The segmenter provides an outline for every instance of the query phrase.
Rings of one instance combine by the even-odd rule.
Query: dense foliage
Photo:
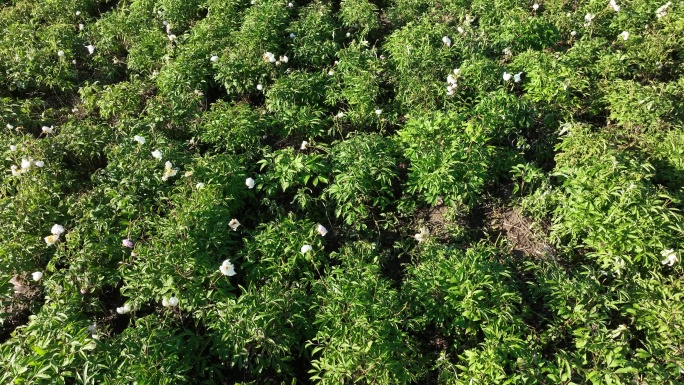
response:
[[[684,274],[680,260],[684,227],[684,13],[681,3],[662,0],[543,1],[319,0],[0,0],[0,223],[0,382],[4,384],[553,384],[684,384]]]

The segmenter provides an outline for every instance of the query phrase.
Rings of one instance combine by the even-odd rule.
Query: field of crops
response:
[[[684,384],[684,215],[684,4],[674,0],[530,0],[0,0],[0,384],[445,384]]]

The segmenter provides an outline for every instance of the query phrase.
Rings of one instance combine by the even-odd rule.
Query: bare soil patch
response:
[[[546,241],[542,229],[535,229],[531,220],[523,216],[518,208],[496,207],[489,214],[488,222],[488,227],[506,236],[513,249],[514,254],[521,256],[529,256],[539,258],[551,255],[555,255],[555,250]]]
[[[0,303],[0,314],[9,314],[0,327],[0,344],[10,338],[13,331],[18,327],[26,323],[33,312],[40,305],[38,302],[41,297],[41,292],[39,287],[34,285],[29,285],[25,280],[15,275],[10,281],[14,287],[14,295],[10,301]]]

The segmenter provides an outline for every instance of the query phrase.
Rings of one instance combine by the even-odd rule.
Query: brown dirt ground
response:
[[[545,240],[544,234],[540,234],[542,231],[533,227],[533,222],[529,219],[524,217],[518,208],[496,207],[489,214],[488,222],[488,227],[501,234],[506,236],[513,248],[513,252],[518,255],[540,258],[550,255],[554,255],[555,251]]]

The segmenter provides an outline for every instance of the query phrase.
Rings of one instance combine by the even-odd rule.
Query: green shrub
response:
[[[339,17],[344,27],[351,28],[358,30],[359,37],[363,37],[375,34],[380,27],[380,23],[378,15],[378,9],[376,5],[366,0],[342,0],[340,3],[340,10]]]
[[[536,193],[550,200],[553,210],[552,237],[557,244],[570,248],[584,247],[588,256],[597,261],[602,268],[612,271],[618,269],[625,264],[629,267],[652,269],[660,265],[660,251],[673,247],[682,230],[677,214],[668,207],[668,197],[659,192],[650,181],[653,171],[652,166],[623,151],[619,151],[598,134],[591,133],[587,127],[569,124],[565,126],[568,133],[558,148],[560,152],[556,157],[556,168],[553,175],[558,178],[559,187],[550,192],[542,188]]]
[[[332,268],[328,276],[317,282],[314,291],[321,307],[315,314],[316,336],[306,343],[313,356],[311,374],[311,379],[323,384],[338,384],[350,381],[371,384],[407,384],[417,379],[419,359],[416,350],[406,332],[402,328],[402,306],[397,294],[388,281],[380,276],[377,265],[373,261],[373,252],[367,243],[344,247],[335,257],[342,259],[342,265]]]
[[[358,134],[350,139],[336,143],[332,147],[330,153],[332,159],[333,179],[325,194],[335,203],[335,215],[344,219],[346,224],[361,228],[366,226],[364,222],[373,217],[372,210],[376,209],[383,210],[392,203],[395,197],[394,191],[398,181],[398,155],[393,141],[376,134]]]
[[[488,170],[493,152],[493,148],[487,145],[486,133],[482,127],[464,122],[461,115],[436,113],[428,115],[413,117],[398,133],[398,138],[404,149],[404,155],[411,162],[409,176],[406,186],[406,192],[419,195],[420,199],[433,206],[441,196],[445,203],[461,203],[474,206],[487,181]]]
[[[225,364],[245,371],[254,375],[266,376],[271,373],[293,375],[291,362],[303,352],[301,337],[314,333],[311,329],[312,314],[310,310],[313,305],[304,287],[300,287],[277,280],[273,280],[260,287],[251,286],[243,292],[237,300],[224,300],[218,303],[216,309],[218,316],[212,316],[208,326],[215,332],[212,349]]]
[[[339,36],[338,28],[329,5],[318,2],[314,2],[301,9],[299,14],[299,18],[290,24],[289,29],[294,36],[291,36],[291,40],[292,60],[301,67],[310,67],[315,68],[328,66],[332,64],[336,53],[340,48],[336,35]]]
[[[259,226],[255,232],[253,238],[245,240],[245,247],[241,254],[247,282],[256,283],[263,281],[276,281],[284,284],[296,281],[305,282],[311,281],[320,274],[327,260],[323,241],[316,231],[318,225],[308,220],[298,220],[291,214]],[[312,246],[310,252],[302,248],[306,245]]]
[[[264,191],[269,196],[275,196],[279,189],[283,192],[291,191],[295,188],[301,191],[309,190],[316,187],[321,183],[328,183],[328,178],[329,164],[326,158],[320,154],[312,153],[295,152],[292,148],[288,148],[264,154],[264,158],[258,162],[261,171],[266,170],[263,175],[258,188]]]
[[[266,132],[267,122],[263,115],[243,103],[232,104],[220,101],[213,104],[210,110],[202,115],[202,122],[197,128],[199,140],[210,145],[213,151],[227,151],[233,153],[246,155],[252,157],[256,155],[262,136]]]
[[[375,110],[379,108],[380,99],[382,95],[380,74],[382,74],[382,66],[375,49],[368,49],[359,43],[352,42],[349,46],[340,50],[337,54],[339,59],[338,64],[328,72],[332,75],[333,81],[327,93],[327,103],[340,107],[337,117],[337,122],[348,122],[352,128],[361,128],[371,125],[377,118]]]
[[[473,346],[473,342],[482,330],[493,325],[504,328],[507,332],[514,331],[520,327],[519,307],[521,303],[521,296],[516,288],[512,270],[497,259],[503,257],[498,254],[496,249],[480,246],[469,249],[465,252],[430,243],[419,249],[417,265],[408,269],[408,278],[404,290],[412,317],[418,321],[420,330],[424,330],[433,324],[445,335],[457,337],[465,346]]]
[[[326,88],[328,84],[327,80],[321,73],[315,74],[296,71],[285,77],[278,78],[266,92],[265,106],[268,111],[273,113],[273,126],[282,126],[281,132],[271,132],[271,134],[278,134],[283,137],[292,136],[299,138],[313,138],[322,134],[325,126],[329,124],[326,110],[323,106]]]
[[[451,35],[452,31],[443,24],[436,24],[427,18],[422,18],[419,22],[409,24],[400,29],[395,31],[390,35],[384,48],[389,54],[389,64],[393,70],[389,79],[396,90],[396,101],[407,111],[414,109],[423,112],[435,110],[440,106],[439,102],[444,94],[446,86],[446,78],[463,58],[457,36],[452,36],[453,46],[449,47],[441,41],[443,37]]]

